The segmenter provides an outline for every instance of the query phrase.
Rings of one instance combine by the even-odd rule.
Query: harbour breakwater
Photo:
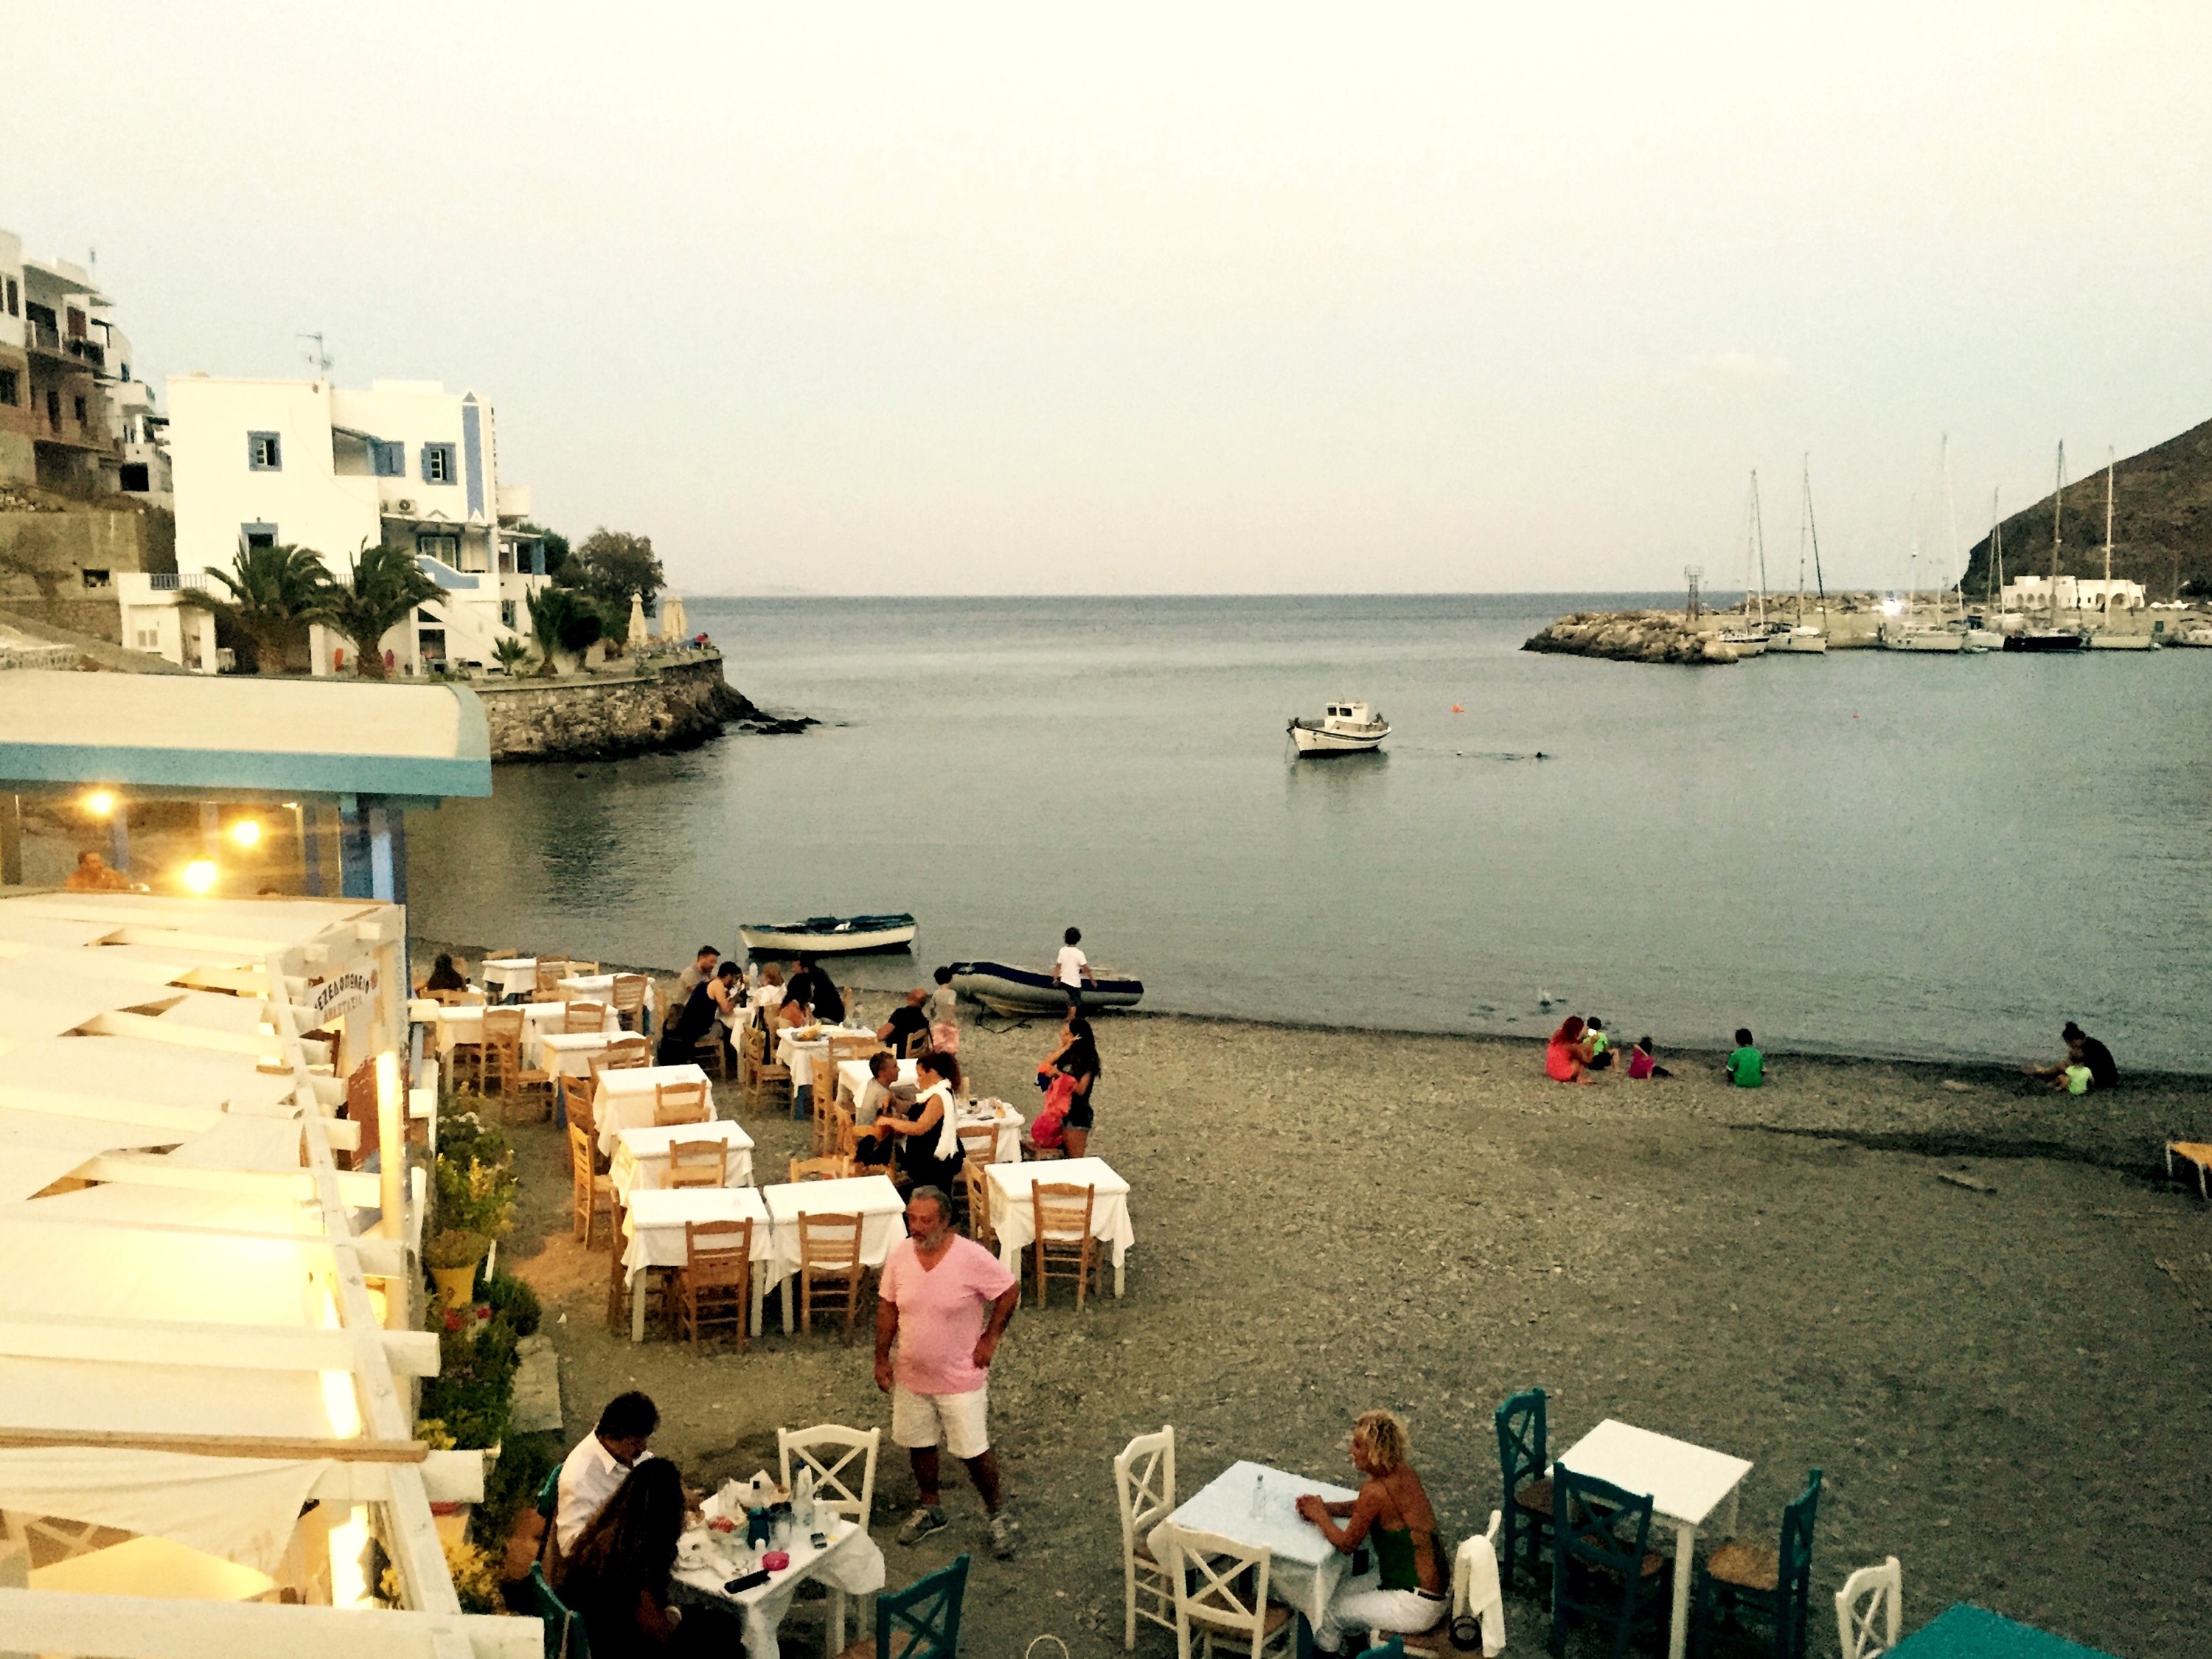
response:
[[[1729,664],[1740,660],[1736,651],[1716,635],[1703,630],[1677,612],[1646,611],[1579,611],[1552,622],[1523,643],[1522,650],[1647,663],[1688,665]]]
[[[726,682],[722,654],[711,650],[685,653],[680,660],[638,662],[624,673],[593,673],[499,684],[478,679],[471,684],[484,707],[494,761],[605,760],[643,753],[690,749],[709,741],[731,726],[760,732],[794,732],[817,723],[807,717],[769,715]]]

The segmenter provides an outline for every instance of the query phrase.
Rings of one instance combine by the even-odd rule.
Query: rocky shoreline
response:
[[[643,753],[676,751],[699,746],[732,728],[763,734],[795,733],[817,723],[810,717],[772,714],[727,684],[720,652],[691,653],[680,662],[644,665],[621,678],[593,675],[471,685],[486,709],[492,759],[496,762],[563,762],[617,759]]]
[[[1692,628],[1678,612],[1644,611],[1582,611],[1555,620],[1523,643],[1522,650],[1648,663],[1690,665],[1730,664],[1739,660],[1738,653],[1724,641]]]

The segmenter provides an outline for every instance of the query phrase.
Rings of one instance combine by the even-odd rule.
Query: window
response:
[[[119,364],[119,379],[123,381],[128,383],[131,378],[129,363],[125,362]]]
[[[503,600],[501,604],[501,623],[502,627],[509,630],[516,630],[518,624],[518,604],[512,600]]]
[[[88,406],[86,398],[81,396],[73,398],[73,411],[76,422],[81,428],[88,422]]]
[[[274,547],[276,543],[276,526],[266,523],[248,523],[241,526],[240,536],[243,545],[249,549]]]
[[[6,312],[11,316],[20,315],[20,290],[17,279],[9,276],[5,283]]]
[[[368,445],[373,475],[379,477],[404,477],[404,447],[401,441],[371,439]]]
[[[106,569],[97,569],[87,568],[81,570],[83,586],[88,589],[106,589],[111,586],[111,572]]]
[[[58,434],[61,428],[61,409],[58,391],[49,386],[46,399],[46,412],[50,428]]]
[[[274,432],[249,432],[249,469],[255,471],[281,470],[281,445],[279,434]]]
[[[459,564],[459,538],[453,534],[423,533],[416,537],[418,555],[433,558],[450,568],[458,568]]]
[[[136,641],[137,648],[149,651],[158,651],[160,645],[160,636],[158,629],[139,629],[135,630]]]
[[[19,401],[19,374],[16,369],[0,368],[0,404],[16,406]]]
[[[456,479],[456,447],[449,443],[426,443],[422,447],[421,467],[422,482],[430,484],[452,484]]]
[[[118,484],[121,490],[127,493],[149,493],[150,489],[149,466],[144,463],[126,463],[120,466]]]

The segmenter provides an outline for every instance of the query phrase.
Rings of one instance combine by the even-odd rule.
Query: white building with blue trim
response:
[[[379,644],[397,672],[492,664],[499,639],[528,636],[528,595],[545,583],[543,541],[524,527],[531,508],[527,487],[500,482],[493,408],[473,392],[448,392],[441,382],[376,380],[366,391],[341,388],[328,381],[229,379],[193,374],[168,380],[169,440],[177,520],[177,576],[150,578],[122,594],[126,644],[148,629],[132,607],[190,606],[209,567],[228,568],[241,547],[258,543],[313,547],[341,580],[362,547],[387,543],[409,549],[441,593]],[[312,643],[314,673],[343,670],[349,642],[319,629]],[[179,630],[161,629],[164,646]]]

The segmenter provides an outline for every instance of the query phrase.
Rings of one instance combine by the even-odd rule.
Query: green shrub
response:
[[[484,1498],[471,1516],[470,1536],[481,1547],[496,1555],[501,1553],[519,1514],[534,1501],[540,1486],[556,1460],[555,1453],[547,1447],[545,1437],[534,1434],[506,1443],[497,1461],[486,1471]]]
[[[439,1375],[424,1382],[420,1416],[439,1419],[459,1449],[481,1449],[501,1443],[511,1413],[518,1359],[514,1328],[498,1317],[474,1320],[475,1335],[468,1333],[473,1310],[458,1310],[450,1311],[440,1334],[441,1363]]]
[[[483,1290],[483,1300],[491,1309],[495,1317],[506,1321],[519,1339],[536,1334],[542,1322],[542,1306],[535,1291],[526,1281],[502,1270],[492,1275]]]

